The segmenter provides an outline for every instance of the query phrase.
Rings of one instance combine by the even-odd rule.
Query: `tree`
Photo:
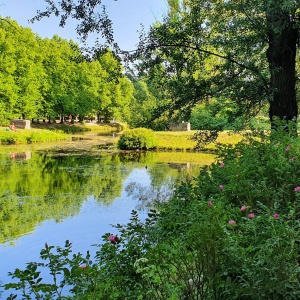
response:
[[[0,20],[0,43],[1,51],[0,58],[1,62],[0,75],[1,88],[0,89],[0,104],[3,109],[1,114],[3,119],[8,119],[14,117],[31,118],[36,114],[40,107],[41,92],[40,88],[45,75],[42,65],[42,56],[40,46],[33,32],[28,28],[23,28],[13,21],[8,18]]]
[[[120,120],[124,119],[124,116],[128,114],[128,109],[131,98],[133,94],[133,90],[132,85],[128,80],[123,74],[123,69],[121,64],[119,60],[110,49],[106,49],[101,53],[97,53],[95,60],[99,62],[99,65],[102,72],[98,71],[102,77],[99,83],[99,94],[97,106],[98,121],[102,115],[107,123],[111,118],[116,117]]]
[[[46,81],[47,87],[44,91],[44,97],[45,101],[44,106],[44,113],[49,116],[55,117],[59,115],[61,116],[61,123],[64,117],[74,113],[74,100],[78,95],[79,91],[78,82],[79,65],[78,58],[80,59],[81,54],[77,46],[71,41],[65,40],[55,35],[52,39],[47,39],[43,40],[44,49],[47,49],[43,61],[44,68],[47,74]]]
[[[207,0],[174,0],[168,1],[171,9],[162,24],[155,24],[146,38],[141,41],[136,58],[146,57],[157,63],[164,63],[168,68],[168,74],[175,75],[179,68],[187,70],[185,76],[178,77],[182,96],[186,87],[195,93],[188,93],[189,97],[173,99],[179,106],[190,104],[190,108],[209,94],[217,95],[221,93],[237,100],[245,112],[256,104],[261,105],[266,99],[270,105],[269,116],[274,127],[274,117],[287,121],[294,120],[298,115],[295,87],[295,70],[296,48],[299,37],[299,20],[300,14],[299,1],[295,0],[280,1],[276,0],[239,0],[235,1]],[[100,33],[107,39],[108,43],[113,43],[111,23],[107,16],[104,7],[101,15],[96,13],[97,6],[101,4],[102,0],[88,1],[64,1],[60,2],[45,0],[49,5],[45,12],[39,12],[36,19],[53,14],[62,16],[60,24],[64,25],[67,18],[72,17],[83,22],[76,28],[81,37],[85,38],[87,33],[94,31]],[[216,57],[219,61],[214,67],[214,76],[208,80],[200,76],[194,76],[196,69],[204,66],[203,62],[210,56]]]
[[[148,37],[146,47],[144,40],[140,45],[141,53],[145,54],[150,53],[146,67],[149,71],[157,63],[162,63],[167,67],[172,78],[178,77],[183,84],[178,85],[184,92],[180,93],[189,97],[182,102],[182,96],[175,100],[174,107],[197,103],[207,97],[216,96],[222,96],[237,101],[243,113],[248,112],[255,107],[261,107],[267,99],[269,103],[269,116],[272,122],[275,116],[284,121],[294,120],[298,113],[295,90],[295,66],[296,48],[299,31],[299,12],[295,1],[254,1],[221,1],[217,0],[209,1],[191,0],[187,1],[180,1],[181,5],[179,9],[177,4],[172,3],[169,14],[162,23],[152,27]],[[207,74],[207,58],[216,58]],[[200,71],[200,76],[196,76],[196,65]]]

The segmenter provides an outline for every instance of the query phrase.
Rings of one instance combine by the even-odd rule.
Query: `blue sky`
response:
[[[133,50],[138,42],[138,32],[141,28],[140,24],[143,24],[146,29],[157,20],[161,20],[162,16],[166,11],[167,5],[165,0],[103,0],[103,4],[107,5],[107,11],[113,22],[114,26],[115,39],[123,50]],[[10,16],[12,19],[17,21],[22,27],[31,27],[34,32],[44,38],[47,37],[51,38],[54,34],[58,34],[59,36],[68,40],[71,39],[79,43],[76,37],[75,27],[75,23],[70,20],[65,28],[58,27],[59,19],[54,17],[44,19],[33,24],[27,22],[35,15],[37,10],[42,10],[46,7],[46,3],[42,0],[0,0],[0,16],[5,17]],[[94,37],[91,37],[89,41],[92,44]]]

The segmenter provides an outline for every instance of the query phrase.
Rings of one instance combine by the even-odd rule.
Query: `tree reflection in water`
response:
[[[11,241],[34,230],[36,226],[47,220],[55,220],[59,222],[68,217],[78,215],[83,204],[87,198],[92,197],[101,205],[110,206],[122,193],[124,181],[133,170],[138,168],[143,169],[148,174],[150,181],[145,185],[137,178],[135,182],[131,182],[124,188],[130,197],[140,200],[137,209],[144,210],[154,206],[156,201],[167,201],[173,193],[173,187],[177,180],[183,180],[187,175],[192,176],[199,170],[198,165],[194,168],[186,164],[176,164],[156,163],[157,153],[135,152],[118,154],[98,153],[94,155],[64,155],[60,152],[53,155],[46,155],[40,151],[24,155],[19,153],[0,155],[0,244]]]

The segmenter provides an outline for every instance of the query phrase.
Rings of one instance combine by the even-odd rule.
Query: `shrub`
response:
[[[156,147],[157,147],[157,141],[154,133],[152,130],[144,128],[137,128],[135,129],[129,130],[124,132],[121,136],[118,142],[118,148],[122,150],[143,150],[152,149]]]

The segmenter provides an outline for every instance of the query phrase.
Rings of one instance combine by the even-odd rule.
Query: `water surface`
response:
[[[0,280],[5,283],[9,280],[7,273],[17,268],[24,269],[28,261],[39,261],[39,253],[47,241],[48,245],[63,246],[66,240],[70,240],[73,244],[73,251],[84,253],[91,248],[91,244],[101,243],[101,236],[108,232],[115,233],[115,229],[110,224],[123,224],[128,222],[132,210],[139,210],[141,217],[145,216],[149,207],[153,207],[156,201],[166,201],[171,197],[175,183],[197,175],[201,165],[188,163],[188,153],[160,153],[152,152],[112,153],[95,151],[91,153],[82,152],[46,151],[42,150],[18,152],[7,148],[7,151],[1,151],[0,158]],[[206,154],[200,160],[211,164],[213,157]],[[186,162],[181,158],[186,156]]]

